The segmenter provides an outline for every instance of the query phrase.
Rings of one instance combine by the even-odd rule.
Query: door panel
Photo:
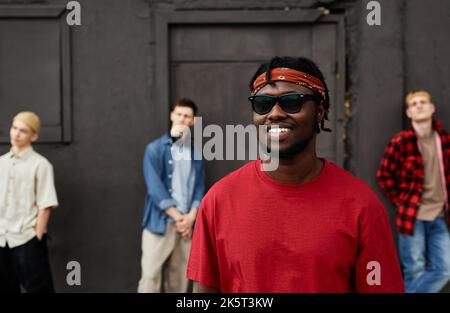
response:
[[[12,117],[20,111],[34,111],[40,116],[42,123],[39,143],[60,142],[69,142],[71,138],[71,91],[70,74],[70,31],[65,19],[65,6],[55,6],[35,5],[37,6],[3,7],[0,12],[0,143],[9,143],[9,129]]]

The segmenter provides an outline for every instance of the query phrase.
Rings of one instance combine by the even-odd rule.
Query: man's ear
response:
[[[195,125],[197,118],[196,120],[196,116],[194,116],[191,123],[190,122],[190,126],[194,126],[194,123]]]
[[[406,114],[408,118],[412,118],[411,117],[410,107],[407,107],[405,111]]]
[[[431,103],[432,109],[432,113],[435,113],[436,109],[435,105],[433,105],[435,104],[431,102],[430,105]]]
[[[31,142],[35,142],[39,137],[38,133],[34,132],[32,136],[31,137]]]
[[[317,121],[320,122],[321,122],[325,114],[325,109],[322,102],[321,101],[317,108]]]

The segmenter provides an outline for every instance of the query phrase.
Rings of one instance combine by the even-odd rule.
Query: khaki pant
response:
[[[173,223],[167,223],[166,235],[156,235],[144,229],[142,239],[142,261],[141,259],[142,274],[138,288],[138,293],[157,293],[161,291],[162,268],[166,264],[166,273],[164,281],[164,288],[166,292],[175,292],[182,293],[187,292],[188,282],[186,275],[186,271],[191,244],[191,240],[184,240],[177,231]]]

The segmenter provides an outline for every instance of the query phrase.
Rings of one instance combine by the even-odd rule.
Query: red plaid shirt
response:
[[[381,162],[380,167],[377,172],[377,180],[387,199],[396,206],[397,210],[396,215],[396,226],[399,233],[406,235],[411,235],[413,234],[417,213],[420,206],[424,178],[423,159],[419,149],[415,132],[410,124],[407,130],[399,132],[391,140],[385,150],[385,154]],[[448,197],[450,185],[450,136],[442,127],[440,121],[434,120],[433,127],[440,137],[441,142],[442,156],[445,180],[447,192],[447,199],[445,207],[445,214],[449,225],[450,221],[448,210]]]

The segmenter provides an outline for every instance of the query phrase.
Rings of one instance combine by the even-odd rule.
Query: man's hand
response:
[[[39,211],[36,223],[35,228],[36,235],[38,240],[41,241],[44,235],[47,231],[47,227],[49,219],[51,212],[51,208],[45,208],[47,209],[43,209],[39,210]]]
[[[175,137],[180,138],[183,140],[186,139],[188,134],[190,134],[190,130],[188,125],[178,124],[174,124],[171,129],[170,132],[171,136]]]
[[[171,207],[167,209],[166,208],[165,213],[177,222],[182,219],[183,215],[178,211],[176,207]]]
[[[197,213],[197,209],[196,208],[192,208],[188,214],[183,215],[182,219],[176,223],[176,227],[177,231],[181,233],[182,237],[186,240],[191,239],[193,231],[193,225],[195,221]]]
[[[192,237],[193,232],[193,228],[192,227],[185,230],[185,231],[181,233],[182,238],[185,240],[190,240]]]
[[[194,218],[189,214],[186,214],[182,216],[182,218],[178,221],[176,223],[176,227],[178,232],[183,233],[187,230],[192,228],[194,222]]]
[[[36,236],[39,241],[41,241],[43,237],[46,232],[46,231],[41,228],[39,224],[36,224],[35,227]]]

